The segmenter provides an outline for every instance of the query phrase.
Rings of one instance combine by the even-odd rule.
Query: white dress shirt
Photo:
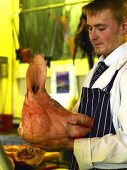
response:
[[[112,77],[117,69],[120,69],[116,77],[112,88],[111,91],[110,97],[111,113],[113,117],[113,123],[116,131],[116,135],[108,134],[102,137],[87,138],[77,139],[74,142],[74,154],[77,160],[80,170],[84,170],[93,168],[93,167],[101,169],[108,169],[127,168],[127,43],[125,43],[119,47],[110,54],[105,60],[103,59],[103,55],[99,58],[98,62],[103,60],[106,65],[110,66],[98,79],[91,88],[99,88],[101,89],[105,87],[110,81]],[[97,62],[94,66],[86,76],[85,81],[83,85],[85,87],[89,87],[89,84],[95,70],[97,66]],[[73,110],[77,112],[79,106],[80,100],[79,100]]]

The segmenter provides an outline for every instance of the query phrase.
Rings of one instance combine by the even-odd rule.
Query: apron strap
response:
[[[109,92],[110,92],[111,89],[113,85],[115,79],[118,73],[119,69],[117,70],[116,71],[108,85],[102,90]]]
[[[110,92],[111,89],[113,85],[115,78],[116,77],[118,72],[127,62],[127,61],[117,70],[116,71],[109,84],[104,88],[102,89],[109,92]]]

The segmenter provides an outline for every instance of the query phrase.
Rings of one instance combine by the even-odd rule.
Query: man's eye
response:
[[[99,32],[100,31],[103,31],[107,28],[103,27],[98,27]]]

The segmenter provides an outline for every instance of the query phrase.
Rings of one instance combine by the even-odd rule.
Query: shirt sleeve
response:
[[[123,134],[123,133],[120,128],[117,134],[117,135],[108,134],[100,138],[99,137],[82,139],[76,139],[74,143],[74,154],[77,160],[80,170],[90,169],[94,167],[96,168],[103,169],[107,168],[107,169],[126,168],[127,166],[127,136]]]

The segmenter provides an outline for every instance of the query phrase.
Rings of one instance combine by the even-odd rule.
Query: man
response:
[[[89,36],[92,43],[94,47],[96,53],[101,56],[98,62],[88,74],[86,77],[82,91],[81,99],[80,100],[75,107],[76,111],[78,107],[78,112],[83,113],[95,118],[95,126],[93,131],[86,138],[80,139],[76,139],[74,142],[74,156],[71,163],[70,168],[74,170],[81,169],[81,170],[88,169],[116,169],[127,168],[127,44],[126,40],[127,26],[127,0],[105,0],[101,1],[97,0],[94,0],[82,8],[87,17],[87,23],[89,30]],[[100,64],[100,60],[107,65],[102,65],[99,69],[98,73],[103,72],[97,80],[93,81],[97,76],[93,76]]]

